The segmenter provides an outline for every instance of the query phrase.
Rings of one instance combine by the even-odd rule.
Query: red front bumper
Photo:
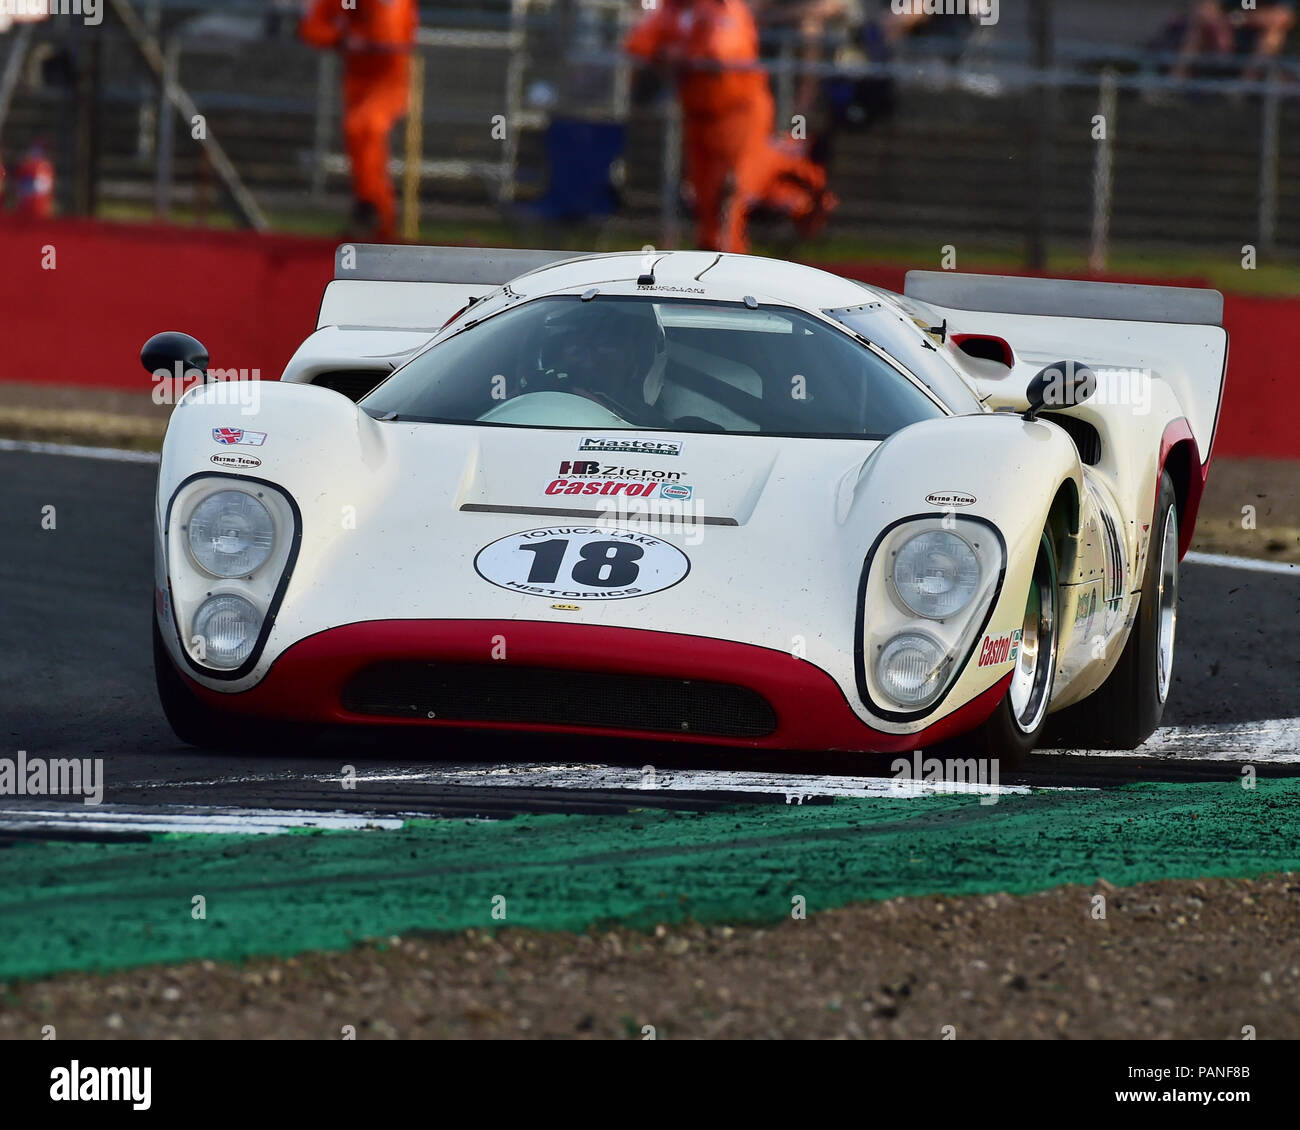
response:
[[[308,723],[443,727],[578,734],[752,748],[893,753],[924,747],[965,732],[985,721],[1007,690],[1010,674],[987,691],[934,724],[912,735],[895,735],[871,729],[854,714],[838,684],[821,668],[787,653],[758,646],[648,630],[515,620],[390,620],[349,624],[308,637],[284,651],[258,685],[240,693],[213,692],[186,677],[197,696],[215,708],[231,714]],[[583,673],[621,674],[728,683],[748,688],[768,701],[776,717],[776,728],[766,736],[741,738],[598,726],[394,717],[355,713],[343,707],[344,688],[356,673],[373,664],[400,661],[467,664],[502,664],[573,671],[575,693],[581,693]]]

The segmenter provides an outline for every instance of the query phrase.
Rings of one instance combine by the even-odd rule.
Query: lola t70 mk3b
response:
[[[1071,743],[1136,748],[1159,723],[1172,682],[1179,571],[1207,474],[1227,359],[1216,291],[912,271],[901,296],[798,264],[704,252],[600,254],[355,245],[342,247],[314,329],[250,415],[212,382],[191,389],[175,409],[164,442],[157,494],[155,650],[158,686],[171,725],[186,742],[223,746],[278,723],[546,731],[753,747],[895,753],[945,743],[1015,762],[1037,744],[1049,719]],[[147,369],[207,365],[195,339],[165,332],[145,346]]]

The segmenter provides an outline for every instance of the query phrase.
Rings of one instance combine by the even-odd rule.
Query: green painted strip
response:
[[[577,930],[612,919],[643,927],[690,917],[703,922],[771,922],[790,914],[792,896],[803,895],[810,913],[856,900],[934,893],[1025,892],[1104,878],[1120,886],[1150,879],[1253,875],[1300,868],[1300,780],[1261,780],[1253,791],[1236,784],[1143,785],[1102,792],[1042,792],[983,805],[972,795],[913,800],[839,800],[829,807],[761,806],[698,814],[646,810],[626,816],[535,816],[501,822],[411,821],[401,831],[296,833],[279,836],[165,835],[149,843],[19,843],[0,853],[0,977],[32,977],[69,969],[102,969],[203,957],[230,959],[346,946],[357,940],[411,931],[491,927],[493,896],[505,896],[508,926]],[[206,898],[206,920],[191,918],[191,898]]]

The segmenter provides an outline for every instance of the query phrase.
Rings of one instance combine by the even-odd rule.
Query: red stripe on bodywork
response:
[[[837,682],[820,667],[784,652],[753,645],[641,629],[513,620],[386,620],[352,624],[324,631],[292,645],[278,658],[260,683],[247,691],[231,693],[210,690],[185,677],[199,698],[222,712],[261,718],[327,724],[443,727],[548,733],[566,733],[750,748],[891,753],[918,749],[958,735],[982,724],[1007,692],[1009,673],[988,690],[925,729],[907,736],[880,732],[863,723],[852,710]],[[342,707],[343,688],[358,671],[374,663],[393,661],[508,664],[572,670],[574,694],[582,694],[584,672],[616,673],[723,682],[749,687],[769,701],[778,719],[774,733],[760,738],[716,737],[590,726],[379,717],[349,712]],[[493,649],[503,640],[507,659],[492,660]]]
[[[1184,417],[1169,423],[1162,435],[1152,508],[1152,515],[1158,502],[1161,478],[1169,455],[1173,448],[1180,443],[1190,443],[1192,458],[1186,496],[1179,523],[1179,560],[1187,553],[1192,540],[1199,507],[1209,473],[1209,459],[1202,465],[1197,444],[1189,423]],[[1157,536],[1157,532],[1152,530],[1151,537]]]

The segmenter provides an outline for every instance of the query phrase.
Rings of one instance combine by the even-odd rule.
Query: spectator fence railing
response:
[[[975,179],[1008,217],[1016,214],[1027,153],[1017,148],[1017,128],[1034,114],[1045,115],[1061,169],[1048,213],[1053,238],[1081,242],[1094,268],[1106,264],[1110,242],[1143,237],[1195,247],[1223,241],[1231,231],[1264,253],[1300,251],[1300,149],[1286,143],[1300,122],[1300,69],[1291,58],[1273,60],[1262,78],[1202,75],[1195,60],[1186,79],[1172,75],[1179,54],[1079,41],[1058,43],[1050,68],[1033,67],[1026,42],[983,38],[962,50],[911,45],[888,63],[845,60],[853,41],[842,32],[827,37],[814,60],[797,33],[767,35],[764,61],[778,107],[778,125],[789,128],[801,78],[892,81],[905,112],[913,102],[943,111],[913,114],[844,143],[859,154],[854,172],[832,167],[832,186],[841,199],[840,230],[887,231],[910,215],[913,229],[942,228],[958,210],[974,207],[961,179]],[[416,163],[426,216],[453,198],[504,215],[528,193],[523,141],[558,115],[629,121],[642,146],[627,153],[634,168],[628,210],[662,247],[680,244],[681,121],[670,93],[651,106],[629,106],[629,61],[616,47],[638,7],[593,0],[563,8],[558,0],[503,0],[491,16],[465,13],[421,27],[418,46],[424,65],[421,128],[405,146],[397,132],[393,172],[405,175],[408,156]],[[219,117],[231,171],[253,203],[280,195],[319,209],[333,204],[348,166],[338,144],[339,68],[335,54],[310,51],[284,32],[276,41],[257,37],[258,4],[231,1],[229,21],[250,20],[248,32],[227,38],[159,17],[183,10],[171,0],[150,12],[165,62],[165,97],[136,57],[107,66],[100,94],[104,107],[136,115],[140,143],[113,156],[112,171],[94,171],[117,196],[151,199],[162,216],[193,190],[194,151],[175,118],[179,90],[208,118]],[[29,87],[10,67],[0,72],[12,93],[5,155],[14,152],[8,129],[33,136],[63,128],[73,103],[68,93]],[[0,36],[0,56],[23,34],[80,47],[88,34],[122,38],[122,28],[107,21],[100,29],[20,28]],[[1016,239],[1017,220],[996,218],[955,227]],[[995,135],[1008,158],[979,155],[977,137]],[[1176,203],[1189,218],[1180,228],[1151,197]],[[1166,153],[1181,153],[1187,173],[1161,168]],[[1219,132],[1194,128],[1200,116],[1220,121]],[[1107,124],[1097,138],[1086,126],[1096,116]],[[1049,108],[1057,96],[1069,103],[1054,113]]]

